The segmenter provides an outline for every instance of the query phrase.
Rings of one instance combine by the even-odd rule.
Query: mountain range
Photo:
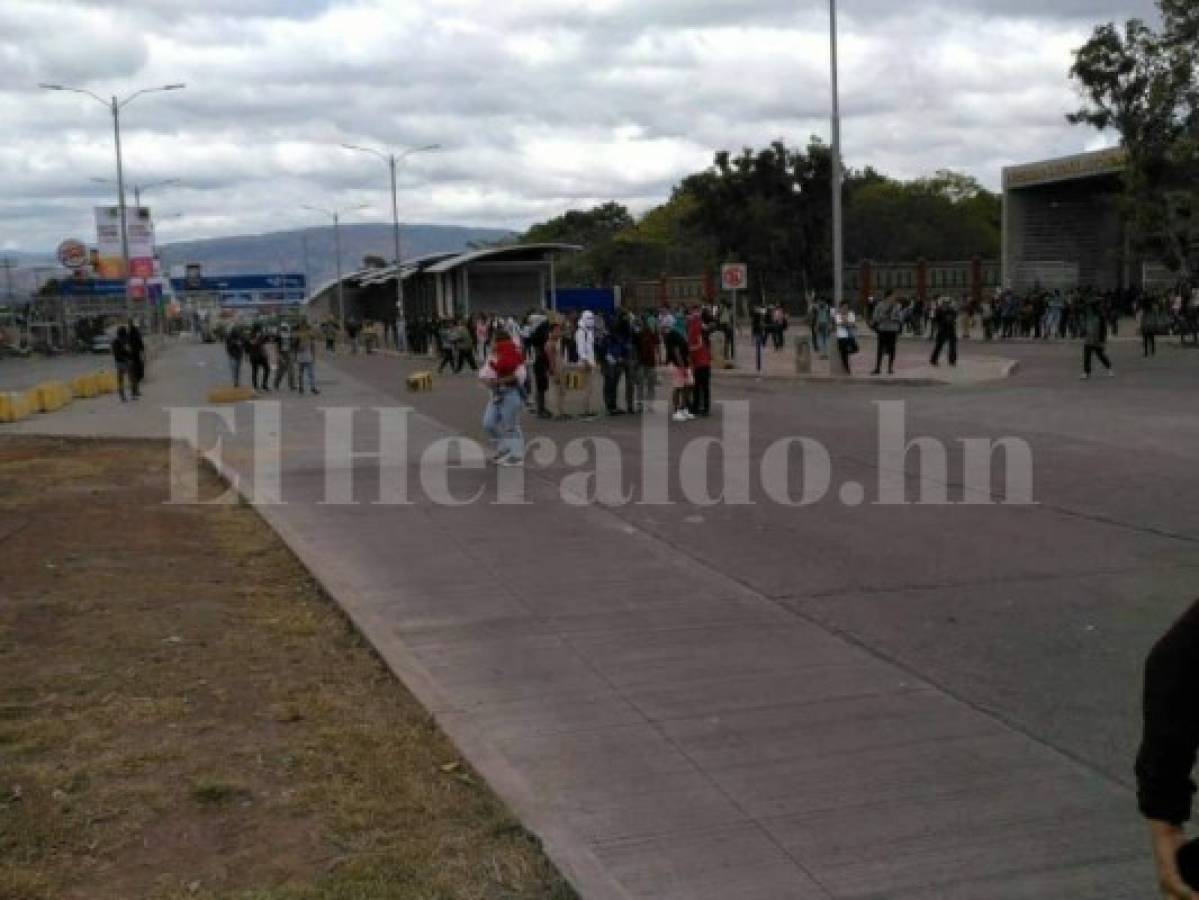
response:
[[[334,278],[337,268],[333,227],[318,227],[299,230],[220,238],[160,245],[158,249],[165,271],[188,264],[200,264],[204,275],[224,275],[292,272],[308,274],[310,289]],[[403,258],[408,259],[433,253],[461,251],[514,241],[515,232],[500,229],[413,224],[401,224],[401,251]],[[394,257],[393,226],[374,223],[353,223],[340,226],[342,273],[362,268],[364,256],[378,256],[390,262]]]
[[[245,235],[163,244],[157,248],[165,271],[188,264],[200,264],[204,275],[306,273],[311,290],[334,278],[337,269],[334,229],[330,226],[252,235]],[[518,236],[514,232],[492,228],[401,224],[401,250],[403,258],[408,259],[439,252],[453,252],[512,242]],[[341,265],[343,273],[363,268],[363,258],[371,254],[391,262],[395,254],[392,225],[373,223],[352,223],[341,225]],[[36,267],[54,266],[53,251],[40,253],[0,252],[0,267],[7,258],[14,264],[13,288],[18,297],[33,290],[39,277]],[[4,295],[6,283],[0,276],[0,298]]]

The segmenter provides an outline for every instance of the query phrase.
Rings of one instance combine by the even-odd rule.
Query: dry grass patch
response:
[[[457,762],[453,747],[335,610],[271,530],[247,507],[166,507],[169,455],[164,444],[12,438],[0,440],[0,724],[0,900],[169,900],[373,900],[383,898],[466,900],[564,900],[575,897],[530,836],[475,776]],[[215,497],[223,488],[211,477],[203,489]]]

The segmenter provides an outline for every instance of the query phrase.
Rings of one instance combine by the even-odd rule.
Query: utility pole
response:
[[[6,275],[6,293],[7,301],[11,304],[14,300],[13,271],[15,267],[15,263],[9,258],[5,258],[0,263],[0,268],[5,269]]]
[[[842,192],[843,176],[841,142],[838,60],[837,8],[836,0],[830,0],[831,85],[832,89],[832,201],[833,223],[833,311],[837,310],[843,298],[844,265]],[[838,353],[829,352],[830,374],[848,375]]]

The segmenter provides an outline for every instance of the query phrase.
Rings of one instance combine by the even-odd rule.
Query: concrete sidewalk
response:
[[[259,508],[494,788],[545,842],[550,855],[587,898],[677,898],[681,900],[782,900],[812,898],[1104,898],[1144,898],[1150,879],[1130,791],[910,673],[600,507],[570,505],[548,477],[526,473],[528,506],[436,506],[412,493],[410,506],[370,505],[379,475],[371,459],[351,464],[361,502],[351,506],[319,506],[325,492],[324,431],[316,398],[285,395],[283,400],[284,505]],[[178,348],[159,361],[155,388],[140,405],[84,403],[3,430],[164,436],[166,418],[159,405],[196,405],[225,372],[219,349]],[[391,407],[394,401],[323,362],[320,406]],[[225,437],[225,464],[252,491],[254,450],[247,439],[254,407],[236,407],[237,434]],[[424,415],[410,415],[409,460],[454,432]],[[496,478],[516,475],[485,470],[452,473],[455,495],[495,490]],[[360,452],[377,445],[377,430],[359,416],[352,435]],[[417,466],[410,462],[402,474],[419,485]]]

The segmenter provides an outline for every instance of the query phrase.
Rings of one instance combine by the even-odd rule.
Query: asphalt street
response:
[[[715,399],[750,401],[749,457],[755,461],[778,438],[803,435],[823,442],[833,461],[833,486],[824,502],[796,510],[770,502],[696,509],[674,491],[675,505],[618,505],[613,512],[692,557],[915,674],[1127,787],[1138,735],[1140,668],[1152,642],[1199,592],[1199,352],[1164,346],[1148,361],[1131,342],[1112,345],[1116,377],[1082,381],[1079,345],[1014,343],[986,345],[986,352],[1017,358],[1022,366],[1013,379],[969,387],[837,386],[716,379]],[[961,439],[1017,437],[1029,442],[1034,462],[1034,507],[1001,505],[885,506],[870,503],[870,486],[878,482],[878,407],[876,401],[904,401],[908,437],[927,436],[943,441],[949,454],[950,499],[960,499]],[[469,372],[439,380],[433,394],[411,394],[403,387],[402,374],[428,366],[378,355],[341,356],[335,365],[464,434],[480,437],[479,421],[485,396]],[[525,415],[525,432],[564,441],[598,433],[620,444],[630,484],[642,467],[640,424],[633,417],[547,424]],[[686,437],[721,434],[719,418],[670,427],[673,473]],[[839,503],[837,486],[847,480],[867,485],[867,503],[853,508]],[[918,453],[907,458],[912,497],[920,485]],[[560,461],[540,473],[555,482],[571,469]],[[1004,484],[997,455],[995,487]]]

